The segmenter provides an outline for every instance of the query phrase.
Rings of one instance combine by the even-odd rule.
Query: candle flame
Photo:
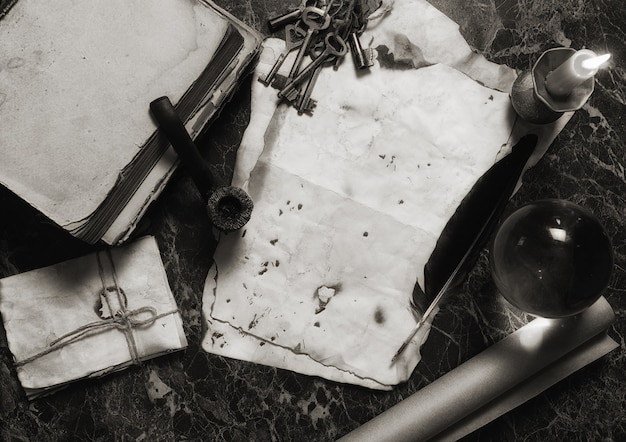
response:
[[[611,58],[611,54],[605,54],[599,56],[593,57],[582,61],[581,64],[584,68],[592,70],[598,68]]]

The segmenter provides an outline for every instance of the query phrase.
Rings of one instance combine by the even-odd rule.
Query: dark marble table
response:
[[[4,331],[0,331],[0,439],[4,441],[93,441],[332,440],[352,430],[505,336],[515,325],[515,315],[507,315],[494,307],[498,296],[487,270],[488,255],[484,251],[462,294],[445,303],[423,350],[424,357],[409,381],[390,392],[375,392],[205,353],[199,346],[202,334],[201,297],[204,280],[216,245],[205,217],[201,201],[185,171],[181,169],[143,220],[136,234],[156,235],[171,285],[182,314],[189,343],[188,350],[156,359],[102,379],[80,382],[52,396],[28,403],[15,374]],[[525,185],[509,204],[508,211],[526,202],[544,198],[563,198],[591,209],[603,222],[614,244],[616,268],[604,294],[616,312],[616,321],[609,331],[620,347],[509,413],[467,437],[468,441],[626,440],[626,242],[624,222],[626,215],[626,159],[623,142],[626,137],[626,12],[622,0],[557,1],[521,0],[430,0],[434,5],[458,22],[469,44],[489,59],[519,69],[528,69],[544,50],[556,46],[587,47],[614,54],[611,63],[596,78],[596,90],[584,108],[577,112],[540,163],[526,175]],[[89,247],[61,232],[4,189],[0,193],[0,276],[6,276],[88,253],[99,246]],[[201,145],[208,159],[223,166],[224,177],[231,174],[234,155],[249,115],[249,80],[232,100]],[[282,0],[239,0],[216,2],[252,26],[268,36],[267,18],[286,10],[290,2]]]

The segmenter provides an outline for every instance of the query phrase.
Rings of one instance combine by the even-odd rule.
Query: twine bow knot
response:
[[[106,301],[108,309],[115,303],[118,309],[110,316],[81,326],[50,342],[47,348],[36,354],[25,359],[16,362],[15,366],[20,367],[41,357],[93,334],[100,333],[113,328],[121,331],[126,338],[132,362],[139,363],[140,357],[133,333],[133,329],[152,326],[159,318],[178,312],[174,310],[159,314],[155,308],[150,306],[145,306],[130,310],[127,309],[126,295],[119,285],[110,249],[106,251],[110,262],[114,285],[110,287],[106,285],[104,272],[99,253],[96,254],[103,288],[100,294],[103,301],[103,308]],[[115,294],[114,300],[110,299],[110,294]]]

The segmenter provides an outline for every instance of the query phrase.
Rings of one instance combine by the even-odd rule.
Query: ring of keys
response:
[[[277,89],[279,98],[296,108],[299,114],[312,114],[317,102],[311,96],[316,81],[322,68],[331,66],[336,69],[347,52],[351,52],[356,69],[366,69],[373,65],[373,50],[363,49],[359,39],[367,24],[367,17],[380,5],[380,1],[364,0],[302,0],[297,9],[270,19],[268,23],[271,30],[276,31],[283,28],[285,36],[285,47],[266,76],[259,77],[259,82]],[[278,73],[287,58],[293,51],[298,51],[287,76]],[[305,64],[306,59],[312,60]]]

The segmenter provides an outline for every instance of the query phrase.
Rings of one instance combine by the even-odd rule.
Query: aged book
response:
[[[118,244],[127,239],[147,207],[160,193],[177,166],[177,156],[164,138],[156,133],[157,126],[149,112],[149,102],[158,97],[168,95],[194,138],[211,123],[256,58],[262,41],[259,34],[211,2],[204,0],[139,0],[132,2],[99,0],[87,2],[28,0],[13,0],[0,7],[0,149],[3,159],[0,163],[0,183],[73,235],[91,244],[102,240],[109,244]]]

